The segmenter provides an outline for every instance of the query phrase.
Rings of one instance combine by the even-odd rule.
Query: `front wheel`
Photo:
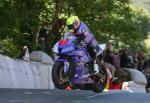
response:
[[[67,75],[64,75],[64,63],[62,62],[56,61],[52,69],[52,79],[55,86],[59,89],[65,89],[68,85],[70,81],[71,77],[72,79],[73,74],[73,70],[72,70],[70,65]]]

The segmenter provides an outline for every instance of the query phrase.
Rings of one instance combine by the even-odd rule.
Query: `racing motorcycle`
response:
[[[57,59],[56,59],[52,69],[52,79],[55,86],[56,87],[59,89],[66,89],[70,84],[75,89],[87,90],[91,90],[97,93],[101,92],[105,89],[107,82],[107,71],[105,67],[101,61],[101,54],[102,54],[105,47],[105,45],[98,45],[101,49],[96,53],[97,57],[94,65],[94,69],[95,73],[90,74],[89,72],[91,63],[90,60],[91,60],[90,55],[85,47],[76,43],[77,39],[77,37],[73,36],[68,36],[64,38],[59,40],[54,46],[54,51],[57,55],[58,56]]]

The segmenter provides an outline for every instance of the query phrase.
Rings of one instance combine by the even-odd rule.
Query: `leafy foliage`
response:
[[[7,48],[6,54],[10,56],[18,56],[23,45],[28,45],[32,50],[37,49],[37,44],[38,32],[41,25],[45,21],[52,25],[52,32],[48,35],[53,35],[51,40],[56,42],[58,38],[59,40],[60,35],[58,35],[59,30],[57,27],[57,19],[62,18],[72,15],[76,15],[87,24],[100,43],[105,43],[112,40],[114,44],[117,49],[128,46],[133,50],[144,50],[144,45],[143,41],[147,37],[150,30],[150,20],[148,15],[142,9],[138,9],[130,5],[130,0],[1,0],[0,3],[0,45],[6,49]],[[48,44],[52,45],[55,43],[50,43]]]

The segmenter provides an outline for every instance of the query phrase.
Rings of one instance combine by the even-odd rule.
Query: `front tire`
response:
[[[72,79],[73,73],[73,72],[71,68],[70,69],[71,65],[69,68],[68,73],[67,75],[64,75],[63,70],[64,70],[63,66],[64,68],[64,63],[59,61],[56,61],[52,69],[52,79],[55,86],[59,89],[65,89],[68,85],[70,81],[71,77]]]

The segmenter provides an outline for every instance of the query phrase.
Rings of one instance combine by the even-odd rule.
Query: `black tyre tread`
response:
[[[103,83],[102,86],[102,87],[97,86],[97,84],[93,84],[92,87],[92,91],[96,92],[94,93],[99,93],[103,91],[105,88],[107,84],[107,72],[104,66],[101,68],[103,70],[106,76],[105,80],[106,79]]]
[[[52,69],[52,78],[53,82],[56,87],[56,88],[60,89],[64,89],[68,86],[64,84],[61,85],[58,80],[59,80],[59,78],[58,74],[60,70],[62,65],[63,65],[63,62],[60,62],[56,61]]]

